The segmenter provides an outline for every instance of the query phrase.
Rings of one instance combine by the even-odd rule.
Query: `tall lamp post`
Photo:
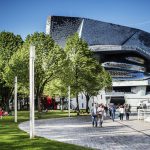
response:
[[[29,74],[30,80],[30,139],[34,138],[34,67],[35,53],[35,46],[32,46],[31,44],[30,49],[30,54],[29,58],[30,56],[29,60],[30,62],[29,61],[30,65],[29,63],[30,70]]]
[[[15,102],[14,103],[15,117],[15,122],[17,122],[17,76],[15,76],[15,88],[14,86],[15,89],[14,94],[14,98]]]
[[[68,86],[68,115],[70,118],[70,86]]]

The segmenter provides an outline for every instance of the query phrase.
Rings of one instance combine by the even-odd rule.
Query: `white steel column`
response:
[[[15,107],[14,105],[15,117],[15,122],[17,122],[17,75],[15,78],[15,85],[14,89],[15,87],[14,98],[15,102],[14,103]]]
[[[70,118],[70,86],[68,86],[68,115]]]
[[[35,120],[34,115],[34,67],[35,53],[35,46],[32,46],[31,44],[30,49],[30,74],[29,72],[30,78],[30,139],[34,138],[34,118]]]

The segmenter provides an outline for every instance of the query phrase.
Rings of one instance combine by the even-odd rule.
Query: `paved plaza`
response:
[[[109,119],[104,120],[103,128],[99,127],[92,127],[91,122],[91,117],[89,116],[78,116],[80,117],[72,118],[50,119],[40,120],[36,120],[35,123],[35,134],[38,136],[44,137],[45,138],[63,142],[68,143],[79,145],[86,147],[89,147],[94,149],[109,150],[150,150],[150,123],[147,123],[141,120],[137,120],[137,116],[132,116],[130,120],[129,121],[123,120],[125,121],[119,121],[119,119],[117,119],[113,122]],[[29,122],[24,122],[19,125],[19,128],[27,132],[29,132]]]

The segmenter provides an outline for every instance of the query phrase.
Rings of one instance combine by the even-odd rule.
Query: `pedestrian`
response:
[[[114,122],[115,116],[115,114],[116,110],[115,105],[112,105],[111,110],[111,117]]]
[[[0,106],[0,119],[2,119],[3,114],[3,110]]]
[[[108,114],[108,110],[107,103],[104,107],[106,118]]]
[[[123,121],[124,111],[124,107],[121,105],[119,109],[120,116],[119,114],[120,117],[120,120]]]
[[[130,110],[130,105],[126,104],[128,105],[125,105],[125,110],[126,120],[129,120]]]
[[[147,105],[145,104],[143,104],[143,109],[147,109]]]
[[[98,106],[97,110],[98,122],[98,126],[102,127],[104,115],[104,108],[103,104],[99,104],[99,108]]]
[[[111,114],[112,116],[111,111],[111,107],[113,107],[109,105],[109,115],[111,120]]]
[[[92,102],[92,106],[90,111],[92,119],[92,124],[94,128],[94,126],[97,127],[97,109],[96,102],[94,105]]]

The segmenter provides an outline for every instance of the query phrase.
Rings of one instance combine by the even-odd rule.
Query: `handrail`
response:
[[[138,114],[137,119],[140,120],[144,120],[148,117],[150,117],[150,109],[138,109]],[[149,114],[148,116],[146,115]]]

